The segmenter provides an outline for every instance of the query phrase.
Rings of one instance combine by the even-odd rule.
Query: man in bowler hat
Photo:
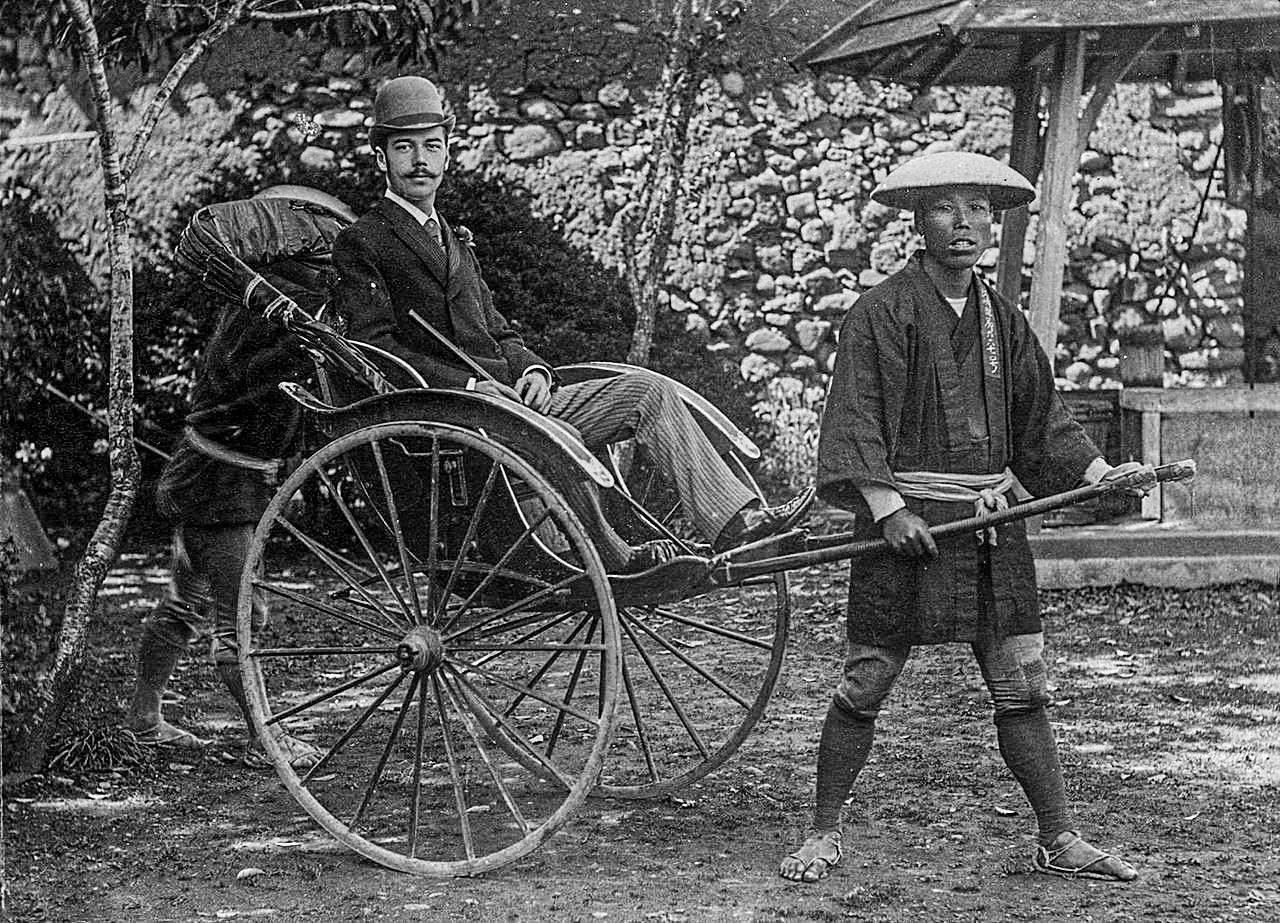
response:
[[[386,193],[376,206],[338,236],[333,252],[338,278],[334,301],[353,338],[381,347],[411,364],[431,387],[465,388],[519,403],[572,425],[592,450],[626,438],[635,438],[678,492],[687,517],[717,552],[791,528],[805,514],[814,494],[809,490],[776,507],[766,507],[735,477],[701,431],[676,391],[659,377],[643,371],[561,386],[547,363],[529,349],[494,304],[474,253],[435,208],[436,195],[450,162],[449,135],[455,120],[444,113],[439,92],[429,80],[414,75],[390,79],[376,94],[369,140],[386,182]],[[416,321],[410,313],[415,311],[439,333],[439,337]],[[463,362],[449,343],[472,361]]]

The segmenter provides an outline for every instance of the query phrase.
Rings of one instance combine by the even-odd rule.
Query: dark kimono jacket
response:
[[[898,273],[860,297],[843,322],[835,367],[821,425],[817,478],[820,497],[857,515],[855,529],[865,538],[882,536],[859,489],[872,484],[895,489],[894,471],[994,474],[1009,467],[1031,494],[1045,495],[1074,487],[1099,452],[1056,394],[1051,366],[1022,313],[999,297],[974,275],[965,309],[959,319],[922,269],[918,254]],[[996,545],[984,546],[971,534],[940,539],[936,559],[914,559],[887,551],[851,560],[847,634],[856,642],[887,646],[985,640],[1041,630],[1033,561],[1022,521],[999,526]],[[972,516],[973,504],[906,498],[907,507],[932,525]]]

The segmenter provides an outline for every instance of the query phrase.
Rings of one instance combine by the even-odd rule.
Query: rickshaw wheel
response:
[[[404,421],[364,426],[334,440],[306,459],[278,490],[258,525],[242,577],[237,627],[238,655],[254,728],[286,788],[313,819],[355,852],[393,869],[423,875],[471,875],[494,869],[527,854],[570,818],[597,782],[612,734],[620,675],[620,635],[609,581],[588,534],[559,491],[515,451],[478,432],[443,423]],[[285,734],[315,745],[320,762],[295,769],[279,739]],[[255,598],[270,598],[276,609],[266,625],[255,617]],[[318,512],[303,508],[301,498],[320,495],[326,502]]]
[[[621,689],[615,736],[597,791],[612,797],[642,799],[671,794],[710,774],[734,754],[764,714],[784,662],[790,615],[789,585],[784,571],[678,602],[649,605],[630,597],[617,600],[622,640]],[[682,523],[670,495],[643,470],[628,472],[632,495],[678,535],[693,531]],[[759,496],[763,496],[756,481],[737,454],[723,456],[736,476]]]

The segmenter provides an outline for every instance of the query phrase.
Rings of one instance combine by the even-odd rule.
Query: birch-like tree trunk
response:
[[[626,362],[640,366],[648,366],[655,333],[659,291],[663,280],[681,194],[681,184],[689,141],[688,129],[710,46],[722,37],[725,26],[741,12],[739,3],[717,0],[674,0],[668,49],[656,95],[657,104],[656,127],[649,168],[643,180],[640,200],[625,210],[621,221],[623,274],[637,314]]]
[[[90,82],[95,109],[94,117],[102,163],[110,271],[109,293],[110,315],[109,325],[108,432],[111,489],[102,517],[74,571],[57,640],[53,667],[37,686],[35,707],[23,729],[19,757],[19,771],[36,773],[43,767],[52,737],[66,703],[70,700],[83,666],[90,616],[104,577],[117,555],[136,498],[140,477],[140,463],[133,439],[133,305],[132,240],[127,209],[127,186],[117,142],[116,115],[98,37],[87,0],[65,0],[76,26],[76,38]]]

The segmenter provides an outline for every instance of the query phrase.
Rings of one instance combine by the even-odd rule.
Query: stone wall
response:
[[[1002,89],[936,89],[917,95],[901,87],[841,79],[816,80],[781,67],[789,50],[769,45],[782,32],[748,20],[719,55],[699,91],[680,209],[662,303],[709,352],[733,356],[740,376],[759,390],[757,411],[783,452],[803,464],[835,347],[834,330],[857,296],[899,268],[916,243],[910,216],[872,204],[867,194],[892,166],[920,152],[954,149],[1007,154],[1011,100]],[[1202,386],[1239,381],[1243,324],[1240,294],[1243,213],[1212,197],[1193,242],[1188,237],[1221,135],[1217,87],[1210,85],[1169,90],[1125,86],[1105,109],[1080,168],[1056,368],[1063,388],[1118,387],[1123,357],[1136,344],[1163,348],[1164,384]],[[496,4],[447,58],[437,79],[459,121],[453,144],[455,168],[520,191],[573,248],[608,267],[619,265],[618,216],[638,199],[655,126],[651,97],[663,48],[642,15],[650,4]],[[148,187],[146,207],[160,210],[190,197],[208,168],[230,164],[250,177],[267,161],[283,179],[293,174],[338,190],[373,157],[362,139],[376,85],[389,74],[360,49],[320,48],[247,29],[192,76],[184,91],[184,112],[166,122],[192,143],[182,171],[162,130],[157,167],[174,182],[168,198]],[[21,131],[53,131],[73,121],[63,95],[54,92]],[[17,166],[27,182],[57,194],[56,175],[28,158]],[[1024,282],[1029,285],[1035,222],[1033,215]],[[994,269],[994,248],[981,264]]]

